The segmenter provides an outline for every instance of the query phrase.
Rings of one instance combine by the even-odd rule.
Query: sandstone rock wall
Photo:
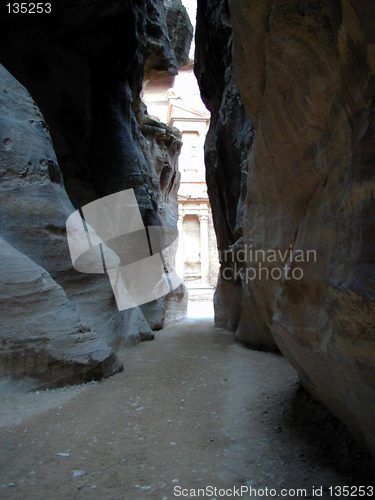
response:
[[[190,43],[191,29],[180,35],[180,41],[170,38],[164,6],[162,0],[149,0],[145,2],[107,2],[98,0],[89,3],[79,1],[69,5],[61,1],[54,3],[52,14],[38,17],[9,16],[0,20],[1,37],[0,60],[12,75],[1,66],[1,85],[0,218],[0,233],[9,244],[37,265],[62,288],[73,310],[71,322],[82,321],[86,330],[95,332],[105,341],[101,344],[103,362],[112,352],[108,345],[116,351],[129,344],[152,337],[150,326],[155,326],[152,316],[149,324],[140,308],[122,312],[118,311],[109,281],[106,276],[81,274],[73,270],[66,239],[65,223],[68,216],[77,208],[106,195],[130,188],[134,188],[144,222],[150,225],[177,225],[177,160],[181,145],[178,132],[160,124],[154,124],[155,131],[150,132],[149,120],[139,97],[144,71],[168,71],[175,75],[183,59],[183,48],[177,59],[173,49]],[[24,346],[19,343],[19,357],[24,355]],[[162,323],[165,309],[163,304],[160,312]],[[53,313],[46,302],[46,313]],[[180,17],[188,15],[180,8]],[[16,326],[12,335],[18,335]],[[103,364],[103,373],[109,373]],[[47,356],[42,363],[48,364]],[[31,96],[17,80],[26,87]]]
[[[41,388],[54,387],[71,383],[83,382],[108,376],[123,368],[115,355],[102,338],[81,322],[74,307],[67,298],[63,290],[50,276],[45,270],[23,254],[9,245],[4,239],[0,237],[0,323],[2,347],[0,353],[0,376],[10,376],[14,378],[29,377],[40,380]]]
[[[263,264],[270,271],[279,267],[283,272],[283,279],[257,279],[247,284],[242,280],[242,293],[229,282],[230,292],[218,291],[217,302],[224,307],[237,309],[234,324],[246,323],[246,342],[262,348],[270,332],[281,350],[296,369],[305,388],[345,423],[359,442],[375,454],[375,419],[374,252],[374,116],[375,78],[374,40],[375,6],[369,2],[345,0],[296,1],[231,0],[230,10],[233,33],[233,51],[234,71],[241,98],[256,132],[247,164],[246,192],[243,197],[242,241],[235,237],[223,244],[228,247],[236,241],[239,248],[277,252],[277,262],[269,259]],[[223,79],[224,71],[217,72],[217,59],[223,50],[214,51],[228,31],[219,18],[212,24],[215,7],[205,0],[199,2],[201,20],[197,41],[201,55],[198,72],[203,95],[210,96],[210,85],[215,80],[204,67],[209,68],[217,80]],[[222,246],[223,234],[234,226],[238,196],[231,202],[232,210],[225,211],[228,195],[224,184],[218,183],[219,189],[211,194],[218,240]],[[234,137],[225,143],[226,162],[221,175],[231,174],[232,143],[243,136],[243,127],[234,128]],[[212,143],[212,136],[208,140],[208,180],[212,176],[211,157],[217,157],[220,146]],[[209,52],[204,53],[203,45],[208,39],[217,40]],[[234,322],[226,312],[222,321]],[[307,263],[307,251],[314,252]],[[252,264],[248,253],[247,267]],[[288,258],[283,261],[286,250]]]
[[[187,10],[182,4],[182,0],[164,0],[164,6],[166,13],[166,17],[169,35],[172,42],[172,47],[179,67],[181,67],[188,64],[190,48],[193,35],[193,27],[187,14]]]
[[[256,333],[249,326],[248,315],[252,305],[249,291],[241,278],[243,263],[237,257],[244,245],[243,230],[243,220],[247,193],[248,163],[255,133],[254,129],[240,98],[232,63],[232,46],[233,38],[228,2],[224,0],[220,2],[204,1],[198,3],[195,72],[200,86],[202,97],[211,114],[211,122],[205,146],[205,157],[207,176],[208,192],[212,208],[221,264],[220,274],[215,295],[215,324],[234,331],[237,339],[253,347],[267,349],[277,349],[275,342],[269,329],[259,316],[258,321],[259,328]],[[253,308],[252,313],[254,319],[258,313]]]

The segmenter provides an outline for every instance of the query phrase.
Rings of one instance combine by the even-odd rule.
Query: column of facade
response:
[[[183,213],[179,211],[178,222],[178,245],[176,255],[176,271],[178,276],[183,280],[184,278],[184,272],[183,239],[183,223],[184,215]]]
[[[201,265],[201,280],[202,284],[209,284],[209,255],[208,232],[208,214],[202,214],[199,216],[200,226],[200,243]]]

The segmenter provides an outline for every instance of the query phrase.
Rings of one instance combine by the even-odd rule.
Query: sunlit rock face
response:
[[[283,271],[282,279],[256,278],[243,289],[247,296],[246,325],[253,344],[264,338],[265,330],[271,331],[277,345],[297,370],[305,388],[329,407],[348,427],[358,441],[375,453],[374,306],[374,136],[375,6],[365,1],[294,1],[275,2],[246,0],[239,2],[232,0],[229,5],[233,32],[233,56],[235,77],[243,103],[256,132],[247,164],[246,192],[244,196],[241,248],[265,251],[267,256],[264,265],[270,271],[277,268]],[[232,227],[233,212],[225,211],[226,193],[222,188],[214,197],[223,209],[214,213],[220,242],[221,226]],[[210,19],[209,2],[202,1],[200,9]],[[212,30],[218,43],[224,37],[223,30]],[[230,289],[227,300],[221,294],[220,301],[225,306],[234,296]],[[203,79],[202,91],[205,95],[210,82]],[[206,57],[205,64],[217,68],[212,58]],[[208,33],[202,27],[197,42]],[[276,258],[268,259],[269,251],[276,251]],[[229,159],[232,145],[226,141]],[[230,159],[225,171],[230,172]],[[242,127],[236,133],[241,137]]]
[[[158,214],[163,225],[170,227],[175,227],[178,216],[178,207],[177,194],[180,183],[180,173],[178,169],[178,159],[182,148],[181,133],[177,128],[171,127],[152,118],[144,113],[141,126],[142,136],[141,144],[143,153],[148,163],[152,168],[152,184],[158,189],[158,195],[156,199],[158,210]],[[186,316],[188,295],[185,285],[182,285],[168,295],[150,303],[142,305],[141,309],[152,330],[158,330],[162,328],[165,321],[171,320],[178,321]],[[174,266],[177,251],[178,239],[171,241],[165,254],[165,259],[169,268]]]
[[[148,71],[158,70],[176,74],[183,58],[175,55],[174,48],[179,47],[179,41],[170,37],[166,18],[167,10],[161,0],[149,0],[145,2],[97,2],[54,2],[52,14],[41,17],[3,16],[0,21],[1,34],[0,60],[8,71],[2,69],[1,78],[1,183],[0,234],[16,249],[44,269],[63,290],[81,321],[115,351],[144,339],[152,338],[153,317],[148,324],[140,308],[119,312],[107,276],[80,274],[73,269],[66,239],[65,222],[74,210],[100,198],[130,188],[134,189],[144,224],[177,226],[177,161],[181,139],[165,127],[166,142],[160,140],[153,148],[151,136],[146,130],[148,118],[139,97],[145,66]],[[191,27],[186,20],[187,32],[179,37],[184,46],[190,43]],[[163,165],[159,172],[159,156]],[[179,16],[187,15],[183,8]],[[163,127],[160,123],[157,127],[159,132]],[[162,321],[166,308],[162,308]]]

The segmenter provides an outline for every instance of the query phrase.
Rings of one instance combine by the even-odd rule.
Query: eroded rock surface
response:
[[[374,304],[374,147],[374,77],[375,7],[364,1],[335,0],[270,2],[246,0],[241,2],[233,0],[230,5],[234,44],[233,49],[234,70],[241,97],[256,132],[247,165],[246,193],[243,197],[242,242],[234,237],[230,243],[248,251],[264,250],[267,254],[263,267],[282,270],[283,279],[266,279],[266,273],[247,284],[242,280],[243,291],[235,302],[247,295],[240,321],[246,323],[248,344],[264,347],[265,334],[271,332],[278,346],[296,369],[306,389],[345,423],[359,442],[375,453]],[[209,2],[200,1],[201,24],[198,38],[215,39],[217,46],[228,30],[219,17],[213,26],[207,22],[216,12]],[[230,211],[214,209],[215,205],[225,206],[227,191],[223,185],[212,198],[219,243],[224,228],[233,228],[239,196],[235,197]],[[207,95],[214,78],[206,78],[201,61],[198,73],[203,94]],[[220,148],[208,139],[208,167]],[[223,293],[217,298],[229,308],[234,292],[232,283],[226,298]],[[223,170],[229,175],[233,148],[226,141],[227,164]],[[205,56],[205,65],[216,69],[215,55]],[[244,127],[239,127],[233,137],[242,137]],[[276,251],[277,259],[268,259],[269,251]],[[289,251],[286,261],[282,257]]]
[[[106,275],[80,274],[73,268],[66,237],[66,219],[75,211],[64,189],[62,177],[47,126],[42,115],[28,92],[1,66],[0,80],[1,84],[0,105],[2,110],[1,121],[1,138],[2,148],[0,156],[1,181],[0,186],[0,231],[5,240],[46,270],[57,283],[63,287],[66,294],[78,309],[81,319],[98,333],[111,346],[116,350],[123,344],[136,342],[140,334],[151,331],[140,310],[134,317],[134,312],[119,312],[113,296],[112,288]]]
[[[232,47],[233,37],[229,10],[227,0],[219,2],[199,2],[198,7],[195,71],[200,86],[202,97],[211,114],[211,122],[205,146],[208,192],[213,213],[221,264],[220,274],[215,295],[215,324],[234,331],[237,339],[253,347],[273,350],[278,349],[268,327],[259,317],[257,335],[249,326],[248,317],[252,304],[249,291],[240,276],[244,266],[239,252],[243,247],[243,220],[247,191],[248,163],[255,133],[253,126],[241,101],[233,69],[232,56]],[[253,307],[252,313],[258,314]]]
[[[189,60],[189,54],[191,42],[193,35],[193,28],[185,7],[180,0],[164,0],[164,6],[166,13],[166,18],[169,34],[178,65],[181,67],[188,64]]]
[[[122,369],[122,365],[102,338],[81,322],[73,305],[67,298],[63,290],[51,277],[48,272],[10,245],[0,236],[0,329],[1,333],[0,368],[0,376],[11,376],[17,378],[30,377],[39,379],[43,388],[98,379],[108,376]]]
[[[171,42],[166,17],[168,10],[161,0],[149,0],[145,2],[106,2],[98,0],[89,4],[79,1],[69,5],[61,1],[54,3],[53,14],[37,17],[9,16],[0,20],[2,34],[0,60],[7,69],[1,67],[1,136],[0,233],[9,244],[47,272],[56,285],[61,287],[84,324],[103,339],[103,344],[110,353],[109,345],[116,351],[128,345],[153,337],[150,326],[140,308],[119,312],[107,276],[81,274],[73,269],[66,238],[65,224],[68,217],[75,209],[104,196],[133,187],[145,225],[177,225],[177,160],[181,145],[176,131],[155,123],[157,133],[149,133],[147,115],[139,97],[144,71],[168,71],[175,75],[183,59],[182,54],[192,38],[186,21],[187,32]],[[181,54],[176,57],[174,49],[179,50],[181,44]],[[171,250],[169,264],[175,256]],[[187,12],[180,8],[182,18]]]

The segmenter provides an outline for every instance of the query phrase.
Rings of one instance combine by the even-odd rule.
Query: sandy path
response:
[[[231,334],[213,327],[211,320],[192,321],[158,332],[154,341],[142,344],[124,355],[124,372],[102,382],[62,390],[6,396],[0,400],[0,499],[130,499],[174,499],[174,486],[192,489],[210,485],[217,488],[250,485],[261,488],[306,488],[309,495],[312,487],[361,483],[375,476],[374,462],[358,450],[351,442],[342,426],[318,403],[311,400],[300,388],[294,371],[282,356],[249,350],[234,342]],[[199,498],[237,498],[215,494]]]

